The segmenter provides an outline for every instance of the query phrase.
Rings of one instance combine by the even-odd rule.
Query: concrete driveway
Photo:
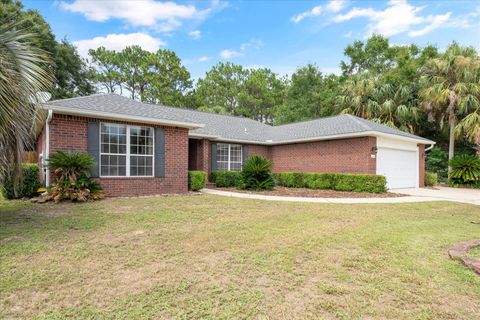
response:
[[[433,188],[426,188],[406,189],[402,189],[388,190],[391,192],[397,193],[406,194],[417,197],[423,197],[431,199],[434,198],[440,200],[452,201],[465,203],[472,204],[480,205],[480,189],[453,188],[447,187],[437,187]]]

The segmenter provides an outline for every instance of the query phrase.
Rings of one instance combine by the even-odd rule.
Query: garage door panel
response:
[[[389,189],[408,188],[413,188],[417,186],[418,170],[417,164],[418,166],[417,152],[415,151],[395,149],[385,148],[379,148],[377,154],[377,174],[384,175],[387,180],[387,186]]]

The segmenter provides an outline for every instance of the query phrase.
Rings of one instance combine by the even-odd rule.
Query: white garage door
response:
[[[413,188],[417,186],[418,172],[418,157],[416,151],[403,150],[386,148],[378,148],[377,157],[377,174],[386,176],[388,189],[408,188]]]

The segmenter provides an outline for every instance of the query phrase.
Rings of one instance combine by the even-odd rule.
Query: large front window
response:
[[[235,144],[217,143],[217,169],[227,171],[240,171],[242,168],[242,146]]]
[[[100,132],[101,152],[100,162],[101,176],[153,176],[153,128],[140,126],[132,126],[117,124],[102,123]]]

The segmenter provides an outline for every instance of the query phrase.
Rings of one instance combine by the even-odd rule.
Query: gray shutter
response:
[[[87,138],[87,151],[90,156],[95,159],[95,165],[90,171],[90,177],[99,177],[99,156],[100,158],[99,151],[99,139],[100,137],[99,122],[93,121],[88,121]]]
[[[212,143],[211,146],[211,171],[216,171],[217,169],[217,145],[216,143]]]
[[[243,145],[242,148],[242,157],[243,155],[242,163],[245,163],[248,158],[248,145]]]
[[[155,128],[155,144],[154,148],[155,162],[155,176],[158,177],[165,177],[165,132],[163,128]]]

